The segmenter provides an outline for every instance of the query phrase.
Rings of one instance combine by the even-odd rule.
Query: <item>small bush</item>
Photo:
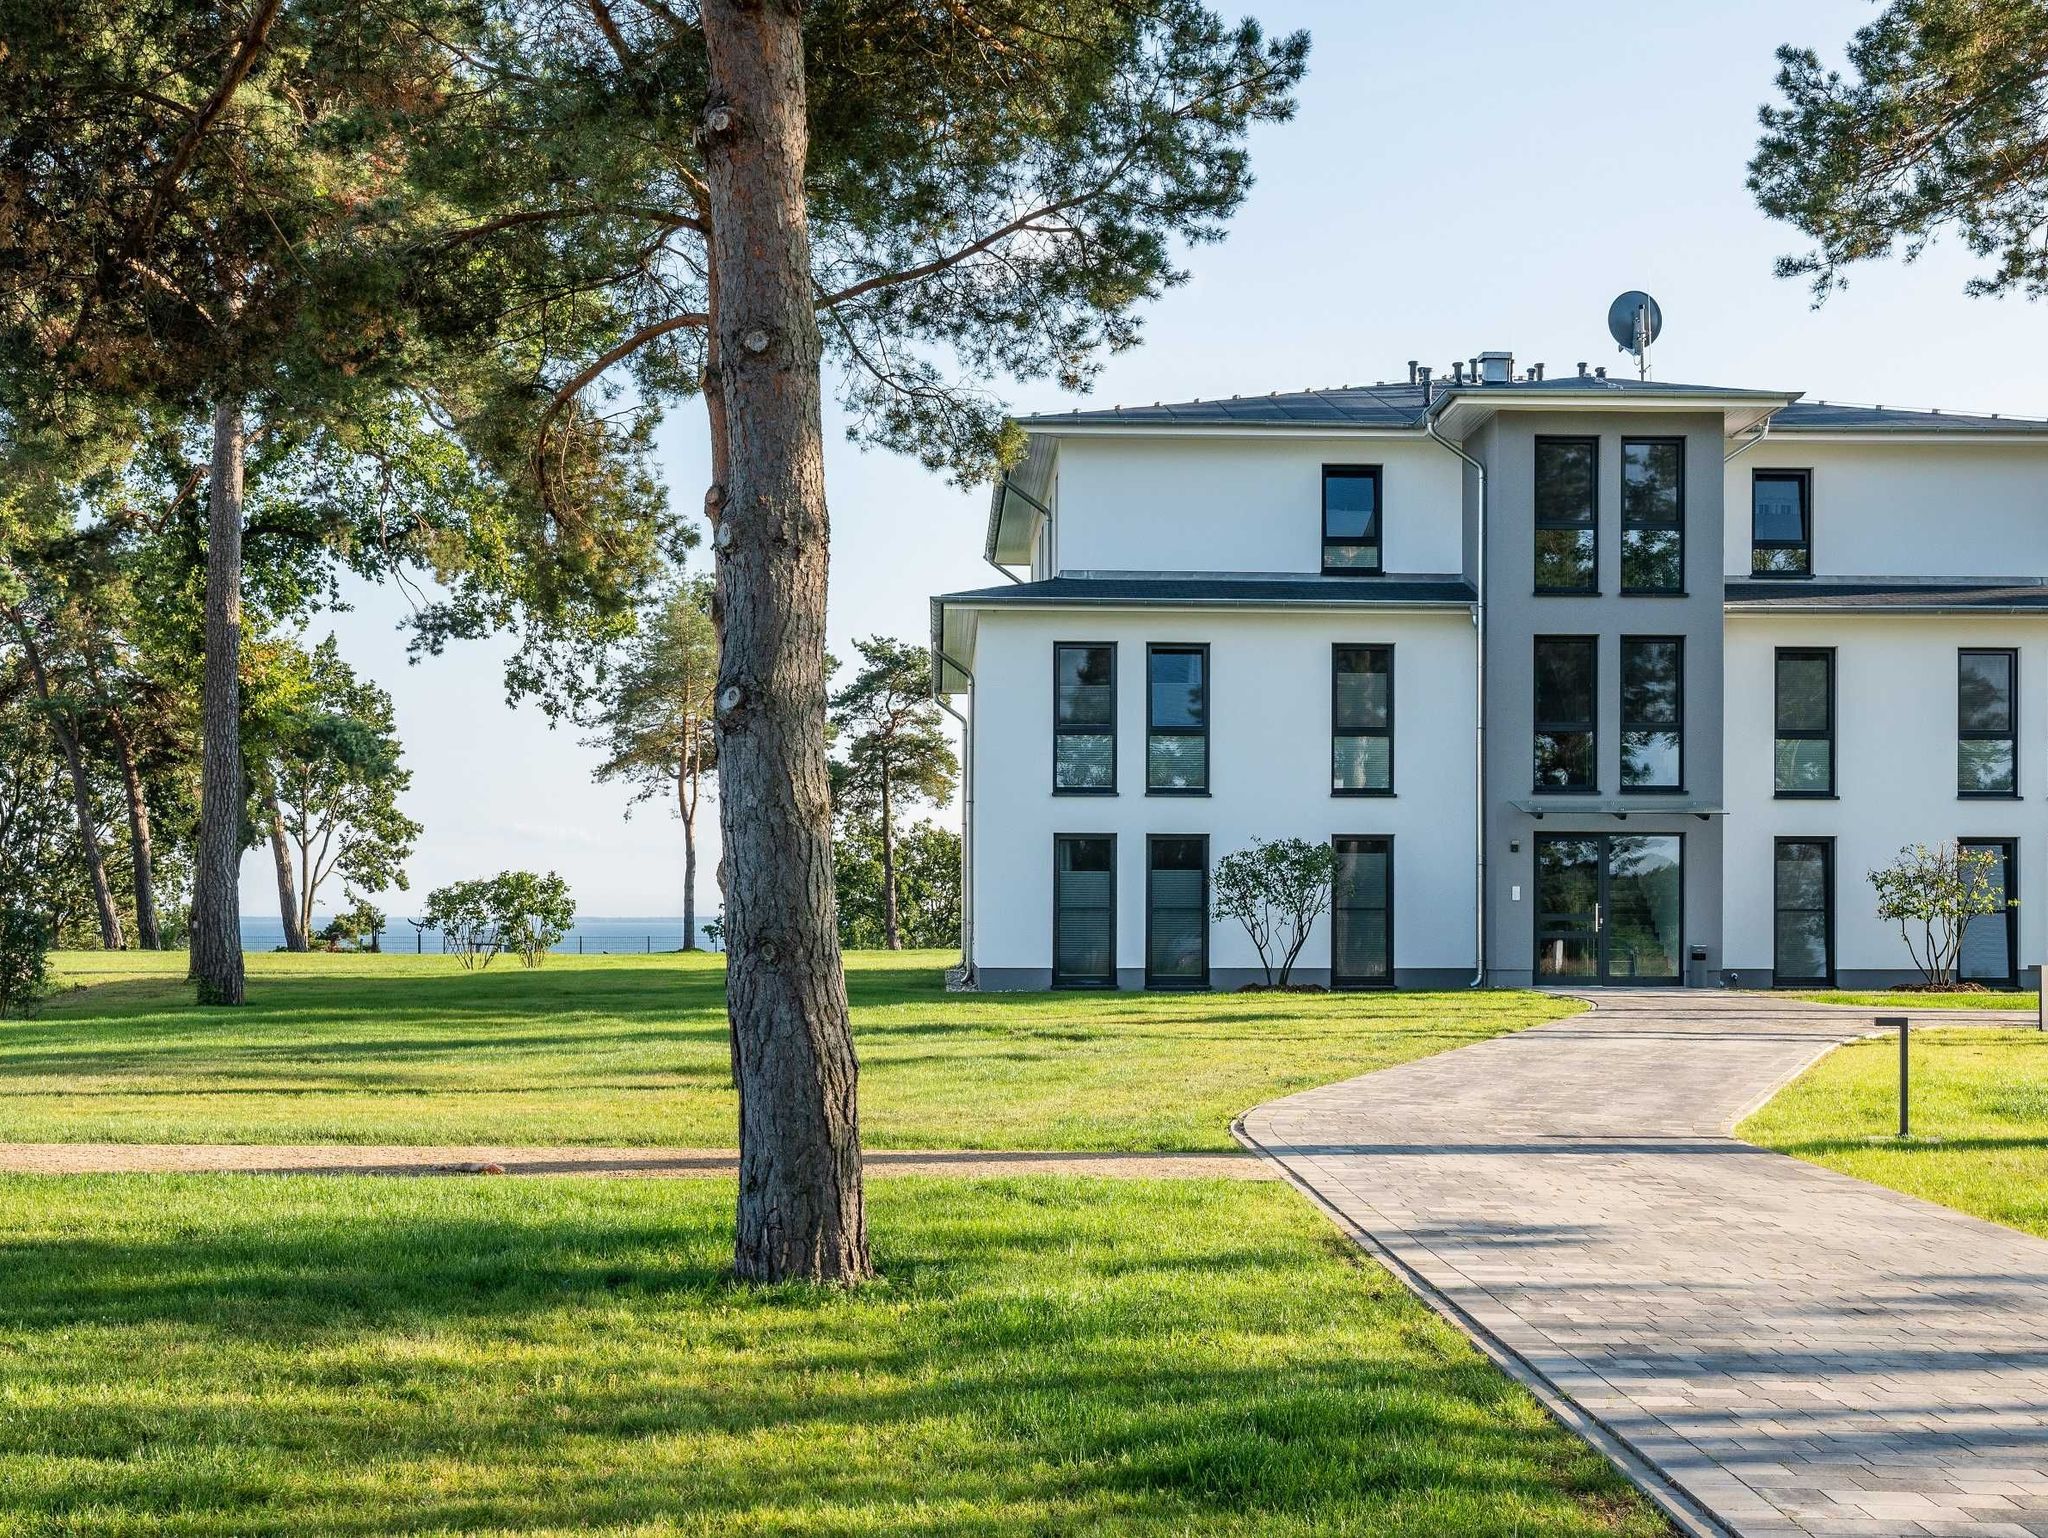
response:
[[[0,908],[0,1018],[28,1016],[47,992],[47,956],[51,937],[47,927],[38,916],[17,908]]]

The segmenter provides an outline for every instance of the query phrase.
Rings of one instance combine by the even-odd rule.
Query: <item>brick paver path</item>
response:
[[[1735,1141],[1732,1125],[1834,1042],[1870,1030],[1870,1015],[1741,995],[1676,993],[1604,995],[1595,1012],[1266,1104],[1243,1118],[1242,1131],[1402,1275],[1643,1483],[1688,1531],[1772,1538],[2048,1535],[2048,1242]]]

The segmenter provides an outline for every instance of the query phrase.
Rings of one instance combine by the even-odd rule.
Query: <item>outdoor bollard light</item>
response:
[[[1909,1016],[1879,1017],[1877,1023],[1881,1029],[1896,1026],[1899,1046],[1899,1086],[1898,1095],[1899,1127],[1898,1136],[1903,1139],[1909,1136]]]

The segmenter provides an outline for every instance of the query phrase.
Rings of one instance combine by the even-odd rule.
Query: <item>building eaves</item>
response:
[[[1921,613],[2028,612],[2048,614],[2048,583],[2018,583],[2007,581],[1928,581],[1924,579],[1766,580],[1730,578],[1724,587],[1724,608],[1731,613],[1848,612]]]

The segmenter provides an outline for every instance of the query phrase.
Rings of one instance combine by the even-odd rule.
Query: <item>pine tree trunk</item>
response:
[[[678,799],[685,843],[683,906],[683,950],[696,951],[697,940],[695,897],[695,884],[697,873],[697,856],[694,826],[694,807],[687,793],[688,774],[679,775]]]
[[[277,889],[286,948],[290,952],[305,952],[309,949],[307,927],[302,918],[295,882],[291,853],[286,837],[283,813],[275,790],[266,793],[270,843],[275,868]]]
[[[857,1116],[857,1077],[836,928],[825,739],[824,626],[829,545],[822,458],[820,361],[804,197],[806,102],[799,0],[703,0],[700,15],[710,65],[703,139],[714,222],[709,252],[720,283],[716,326],[730,455],[723,514],[717,533],[721,658],[717,710],[728,947],[728,1007],[739,1055],[740,1173],[734,1270],[742,1280],[855,1282],[870,1277]]]
[[[130,736],[119,711],[110,712],[111,735],[123,780],[129,822],[132,878],[139,947],[151,951],[161,949],[161,936],[153,898],[153,839],[150,815]]]
[[[244,787],[240,740],[239,672],[241,555],[244,460],[244,421],[239,401],[222,400],[215,406],[210,479],[203,650],[201,799],[192,912],[191,969],[202,1005],[240,1005],[245,998],[244,967],[239,928],[238,876],[242,842]]]
[[[884,948],[894,952],[903,948],[900,935],[892,788],[891,779],[886,762],[883,767],[880,788]]]

